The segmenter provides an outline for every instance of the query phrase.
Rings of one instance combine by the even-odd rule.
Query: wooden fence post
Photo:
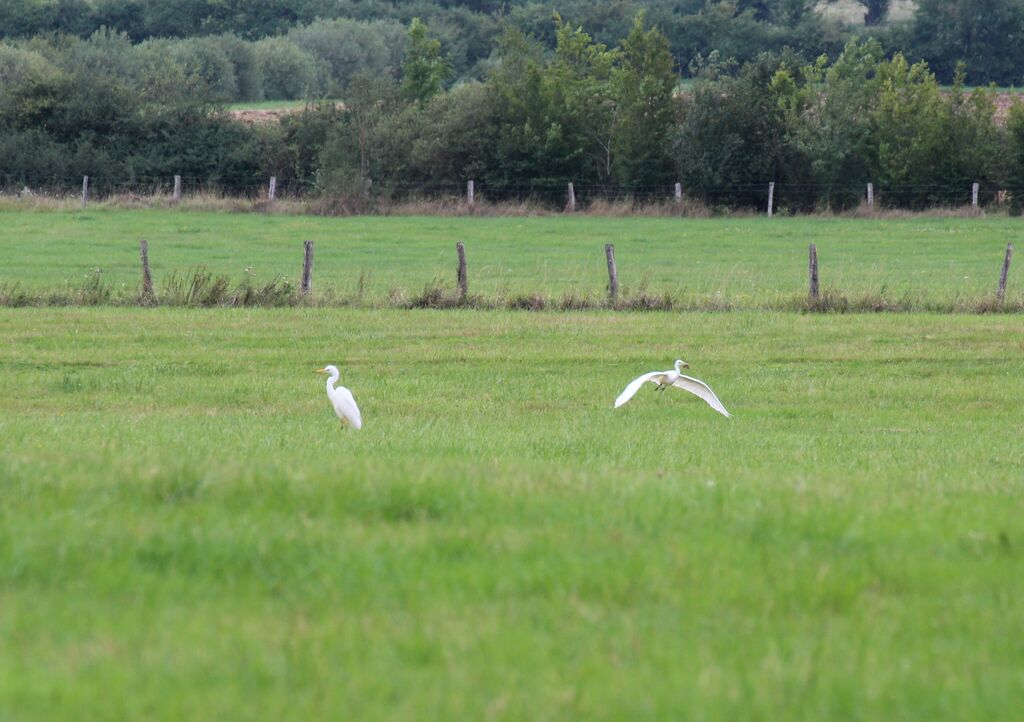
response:
[[[979,200],[979,196],[980,184],[976,182],[972,184],[972,208],[977,211]]]
[[[181,175],[174,175],[174,181],[172,199],[175,203],[181,200]]]
[[[456,247],[458,260],[457,273],[457,282],[459,289],[459,298],[464,301],[468,293],[468,278],[464,244],[461,241],[456,243]]]
[[[268,200],[272,202],[276,200],[276,176],[271,176],[269,180],[268,195]]]
[[[576,210],[576,198],[574,189],[574,185],[571,181],[568,184],[568,209],[571,213]]]
[[[314,241],[308,240],[304,242],[304,259],[300,290],[303,296],[308,296],[311,289],[311,285],[314,245]]]
[[[768,217],[772,217],[774,210],[774,198],[775,182],[770,182],[769,187],[768,204],[767,213]]]
[[[89,176],[83,176],[82,195],[82,206],[86,207],[88,202],[89,186]]]
[[[475,184],[473,180],[467,180],[467,201],[469,206],[473,207],[475,203]]]
[[[819,274],[817,252],[815,244],[810,244],[809,249],[809,299],[816,302],[819,298]]]
[[[874,190],[873,183],[867,183],[867,202],[869,211],[872,212],[874,211]]]
[[[1004,302],[1009,270],[1013,252],[1013,243],[1008,243],[1001,271],[997,294],[997,298],[1000,304]]]
[[[682,183],[676,182],[674,189],[674,199],[677,204],[681,203],[682,199]]]
[[[142,298],[144,302],[152,302],[155,298],[148,256],[148,241],[143,238],[140,242],[140,254],[142,269]]]
[[[612,303],[617,299],[618,289],[618,283],[617,270],[614,252],[614,244],[606,244],[605,248],[607,265],[609,277],[609,296]]]

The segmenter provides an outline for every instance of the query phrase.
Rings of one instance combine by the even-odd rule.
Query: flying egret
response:
[[[619,408],[631,399],[646,382],[655,383],[660,391],[672,386],[683,389],[699,397],[709,404],[713,409],[727,417],[731,416],[711,389],[703,381],[681,374],[681,368],[689,368],[689,364],[677,359],[673,370],[651,372],[640,376],[631,382],[618,397],[615,402],[615,408]]]
[[[340,376],[337,366],[329,365],[316,371],[317,374],[329,374],[326,384],[327,395],[343,425],[348,422],[354,429],[361,429],[362,424],[360,411],[350,390],[342,386],[334,387]]]

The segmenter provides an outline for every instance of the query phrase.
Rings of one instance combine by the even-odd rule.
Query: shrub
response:
[[[315,59],[318,75],[317,91],[330,97],[338,97],[344,93],[352,78],[360,74],[372,74],[380,76],[395,76],[405,42],[404,38],[405,32],[402,26],[393,22],[361,22],[353,20],[340,19],[317,21],[308,25],[295,28],[288,33],[287,39]]]
[[[280,99],[289,100],[309,97],[317,92],[317,77],[316,64],[312,55],[300,48],[288,39],[278,37],[265,39],[253,44],[258,70],[263,79],[263,94],[267,99],[276,100]]]
[[[186,74],[197,81],[199,86],[206,89],[205,96],[211,100],[222,103],[232,102],[238,98],[239,92],[235,66],[222,44],[216,37],[197,37],[171,43],[168,47],[171,57],[186,70]]]
[[[57,74],[57,68],[42,54],[23,48],[0,44],[0,93],[23,84],[36,81]]]
[[[247,42],[232,34],[224,34],[213,39],[222,49],[225,55],[233,66],[236,94],[233,100],[249,102],[262,100],[264,96],[264,81],[257,55],[253,43]]]

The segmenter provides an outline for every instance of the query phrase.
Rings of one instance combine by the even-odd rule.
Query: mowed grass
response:
[[[1024,406],[1024,320],[1017,316],[546,313],[329,310],[20,309],[0,313],[0,719],[21,721],[100,720],[897,720],[1014,719],[1024,692]],[[683,392],[646,390],[621,410],[610,405],[627,380],[681,357],[710,383],[736,417],[728,421]],[[363,432],[341,430],[313,368],[336,362],[363,409]]]
[[[148,239],[157,292],[172,273],[184,274],[201,265],[238,283],[247,275],[263,282],[280,276],[297,282],[302,269],[302,240],[315,240],[314,293],[357,299],[368,305],[421,292],[429,284],[455,285],[455,241],[466,243],[470,292],[489,297],[538,294],[557,300],[565,294],[603,298],[607,282],[604,244],[615,244],[622,293],[666,294],[681,300],[716,298],[738,308],[761,306],[807,293],[807,245],[817,243],[822,287],[851,295],[880,294],[895,301],[908,296],[923,305],[994,296],[1006,244],[1020,238],[1021,220],[1014,218],[911,218],[898,220],[818,218],[611,218],[572,216],[517,218],[419,217],[363,217],[337,218],[144,210],[92,210],[73,212],[0,212],[0,284],[43,290],[83,284],[99,268],[103,281],[124,297],[131,297],[140,286],[138,240]],[[1024,297],[1024,283],[1013,269],[1006,301],[1019,304]]]

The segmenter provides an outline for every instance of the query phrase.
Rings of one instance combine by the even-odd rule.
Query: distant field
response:
[[[366,303],[380,301],[395,293],[414,294],[433,282],[454,287],[455,241],[466,243],[471,292],[487,295],[542,294],[555,298],[567,293],[603,297],[607,281],[603,245],[615,244],[623,293],[645,290],[682,299],[715,297],[744,308],[806,292],[808,243],[818,244],[822,286],[852,294],[871,293],[936,301],[993,295],[1007,242],[1020,241],[1021,220],[1007,217],[885,220],[810,218],[726,218],[714,219],[555,217],[519,218],[367,217],[335,218],[166,211],[91,211],[83,212],[0,212],[0,283],[42,290],[83,282],[98,268],[104,281],[130,296],[139,286],[138,239],[147,238],[158,291],[172,272],[184,273],[202,264],[237,281],[248,273],[260,281],[282,276],[297,281],[301,268],[303,239],[315,240],[314,291],[352,297],[361,285]],[[1017,267],[1011,273],[1009,299],[1024,297],[1024,277]]]
[[[1024,404],[1024,318],[1008,316],[549,313],[329,310],[3,309],[0,320],[0,719],[22,722],[101,720],[561,720],[1011,720],[1024,694],[1024,515]],[[645,392],[617,412],[610,404],[627,379],[681,356],[714,387],[736,418],[727,421],[682,392]],[[363,407],[364,431],[343,433],[312,369],[335,361]]]
[[[279,110],[288,109],[300,109],[306,106],[309,101],[303,100],[276,100],[272,101],[267,101],[236,103],[232,103],[226,106],[229,111]]]
[[[270,123],[277,122],[286,115],[299,112],[313,102],[328,102],[324,101],[296,100],[289,101],[268,101],[245,103],[237,103],[229,104],[226,109],[233,119],[249,123]]]

